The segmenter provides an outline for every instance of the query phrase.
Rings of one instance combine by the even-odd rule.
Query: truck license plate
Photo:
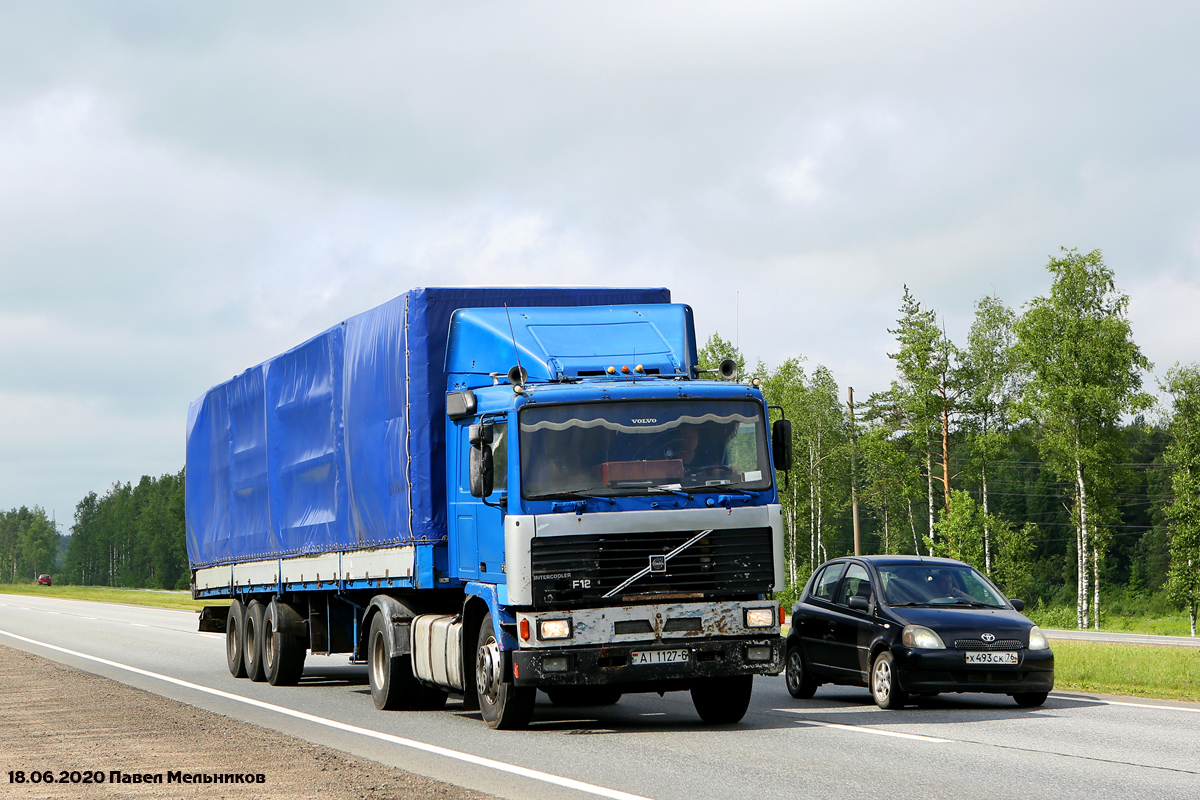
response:
[[[642,651],[631,651],[631,660],[633,665],[666,664],[687,664],[690,660],[690,649],[686,649]]]
[[[975,651],[966,653],[966,664],[985,664],[1018,665],[1018,653],[1010,651]]]

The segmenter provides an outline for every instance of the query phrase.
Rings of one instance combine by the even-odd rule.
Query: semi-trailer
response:
[[[609,704],[632,692],[689,691],[698,714],[710,724],[737,723],[748,709],[754,676],[778,674],[784,665],[779,612],[769,593],[782,588],[783,529],[774,476],[791,462],[790,424],[775,420],[756,384],[699,370],[692,308],[671,300],[667,288],[418,288],[347,320],[213,388],[190,405],[187,426],[186,532],[194,598],[232,601],[203,609],[200,628],[225,633],[227,666],[232,675],[282,686],[299,682],[307,654],[344,654],[367,667],[372,698],[379,709],[441,708],[452,693],[495,729],[527,726],[540,689],[556,704]]]

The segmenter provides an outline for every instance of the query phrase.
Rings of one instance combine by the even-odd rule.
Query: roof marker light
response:
[[[609,365],[606,370],[607,374],[612,375],[616,374],[616,367]]]

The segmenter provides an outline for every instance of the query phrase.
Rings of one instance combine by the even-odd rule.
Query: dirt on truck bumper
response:
[[[676,643],[628,644],[570,648],[523,648],[512,651],[513,681],[517,686],[620,686],[625,692],[658,691],[673,688],[685,689],[690,680],[760,674],[775,675],[783,670],[785,640],[776,635],[763,637],[741,637],[709,641],[683,641]]]

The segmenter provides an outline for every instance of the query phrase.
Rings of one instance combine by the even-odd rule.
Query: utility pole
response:
[[[852,448],[851,459],[851,485],[854,552],[856,556],[862,555],[856,479],[857,455],[857,430],[852,387],[848,387],[848,400]]]

